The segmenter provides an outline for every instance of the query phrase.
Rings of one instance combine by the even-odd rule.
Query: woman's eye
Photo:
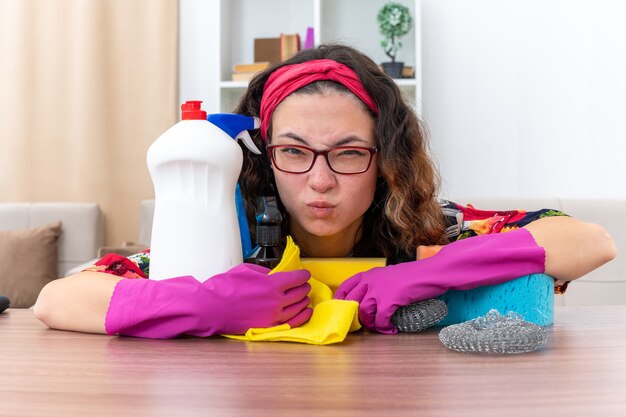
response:
[[[342,150],[339,154],[340,157],[360,157],[365,155],[365,152],[362,151],[357,149],[349,149],[347,150]]]
[[[281,148],[280,151],[285,154],[294,156],[303,155],[304,153],[303,151],[297,148]]]

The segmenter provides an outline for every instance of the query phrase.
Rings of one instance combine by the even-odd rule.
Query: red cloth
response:
[[[267,132],[272,115],[277,106],[290,94],[307,85],[319,80],[329,80],[337,82],[345,86],[364,102],[371,111],[378,115],[378,109],[375,103],[365,89],[356,73],[348,66],[328,59],[306,61],[302,63],[283,66],[275,70],[268,79],[265,85],[260,107],[261,135],[267,142]]]
[[[147,278],[147,276],[141,268],[134,262],[128,258],[115,253],[108,253],[93,265],[83,270],[83,271],[102,272],[126,278]]]

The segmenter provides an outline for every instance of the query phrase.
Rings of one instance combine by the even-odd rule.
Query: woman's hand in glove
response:
[[[105,321],[106,333],[152,338],[169,338],[184,334],[199,336],[210,336],[216,334],[244,334],[249,328],[270,327],[286,323],[295,328],[308,321],[312,313],[309,303],[308,293],[311,287],[307,282],[311,274],[305,270],[282,272],[269,275],[270,269],[250,264],[241,264],[224,273],[215,276],[201,283],[191,276],[186,276],[157,281],[141,279],[124,279],[118,282],[111,298]]]
[[[355,275],[342,283],[335,293],[335,298],[359,301],[359,319],[365,328],[383,333],[395,334],[397,330],[391,322],[391,317],[399,307],[441,295],[450,289],[467,290],[481,286],[499,284],[525,275],[545,272],[545,250],[536,243],[532,235],[525,229],[518,229],[506,233],[483,235],[454,242],[444,246],[436,255],[422,260],[372,269]]]

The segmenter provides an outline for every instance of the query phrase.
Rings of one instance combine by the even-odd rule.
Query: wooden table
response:
[[[392,336],[364,333],[351,334],[345,342],[329,346],[316,346],[288,343],[239,342],[222,338],[159,340],[112,337],[50,330],[35,319],[30,310],[10,310],[0,315],[0,416],[252,416],[405,416],[626,416],[626,306],[611,307],[557,308],[555,323],[549,330],[547,348],[529,354],[496,356],[458,353],[447,349],[439,342],[436,330]]]

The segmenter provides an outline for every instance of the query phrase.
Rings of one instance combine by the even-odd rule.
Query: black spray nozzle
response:
[[[270,196],[263,196],[256,199],[257,210],[255,218],[256,218],[256,240],[258,245],[263,246],[274,246],[280,244],[281,232],[281,228],[282,216],[278,208],[276,197]]]
[[[256,225],[279,225],[282,221],[282,216],[278,208],[276,197],[270,196],[257,197],[256,202],[257,209],[256,216]]]

